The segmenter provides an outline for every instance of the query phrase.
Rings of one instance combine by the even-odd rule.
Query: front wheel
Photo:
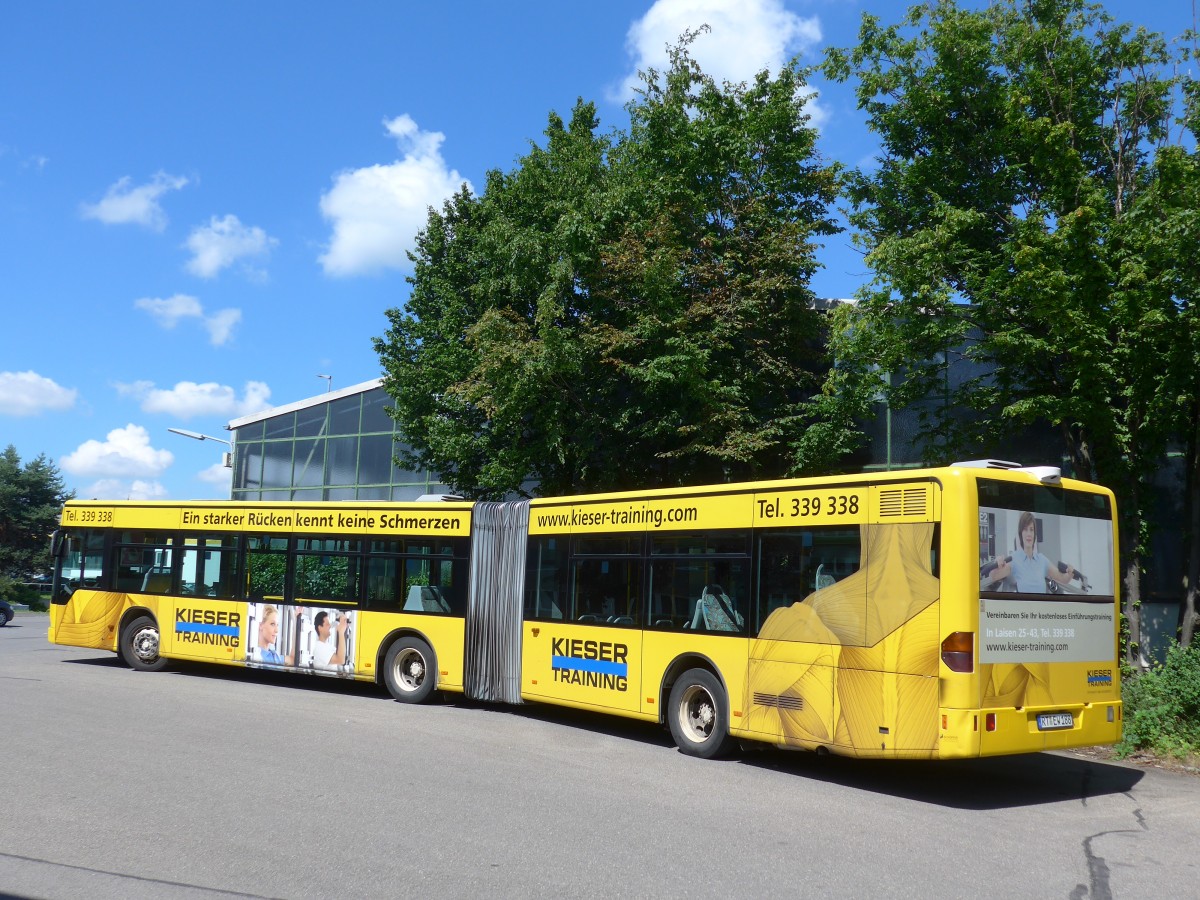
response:
[[[682,753],[705,759],[715,758],[725,753],[730,746],[728,704],[725,692],[719,681],[711,672],[701,669],[693,669],[683,674],[672,687],[668,707],[668,720],[674,742]]]
[[[151,617],[143,616],[130,621],[122,630],[119,645],[119,653],[124,662],[131,668],[138,671],[158,671],[166,665],[167,661],[159,655],[160,636],[156,622]]]
[[[425,641],[412,636],[399,639],[390,647],[385,657],[384,678],[388,690],[397,701],[407,703],[421,703],[428,699],[436,687],[437,676],[436,661],[433,651]]]

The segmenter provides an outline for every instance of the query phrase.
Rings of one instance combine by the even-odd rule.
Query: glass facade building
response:
[[[412,500],[424,494],[447,493],[449,488],[437,482],[431,472],[402,470],[392,462],[401,439],[385,409],[390,400],[377,379],[231,421],[227,427],[233,432],[233,473],[231,499],[246,500]]]

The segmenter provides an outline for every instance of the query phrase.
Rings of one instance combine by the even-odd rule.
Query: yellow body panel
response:
[[[385,641],[391,636],[399,632],[418,635],[435,651],[438,670],[437,689],[462,693],[464,682],[464,620],[460,617],[365,611],[359,614],[359,640],[356,669],[364,678],[377,679],[377,666],[383,663],[378,657]]]

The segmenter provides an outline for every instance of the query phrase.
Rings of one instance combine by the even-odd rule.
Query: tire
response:
[[[725,692],[718,679],[709,670],[693,669],[686,672],[676,681],[671,690],[667,713],[670,730],[676,745],[683,754],[705,759],[718,758],[730,749],[728,701]]]
[[[383,673],[386,686],[391,695],[399,702],[415,704],[425,702],[435,690],[437,679],[436,657],[428,644],[419,638],[408,636],[394,642],[386,654]]]
[[[0,627],[6,626],[10,620],[12,614],[8,610],[4,609],[0,609]]]
[[[167,660],[159,655],[159,630],[155,620],[147,616],[141,616],[129,622],[122,630],[118,650],[123,661],[131,668],[137,671],[158,671],[165,667]]]

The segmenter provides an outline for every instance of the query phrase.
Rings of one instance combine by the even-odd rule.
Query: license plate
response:
[[[1074,727],[1073,713],[1051,713],[1037,715],[1037,724],[1039,730],[1054,730],[1072,728]]]

